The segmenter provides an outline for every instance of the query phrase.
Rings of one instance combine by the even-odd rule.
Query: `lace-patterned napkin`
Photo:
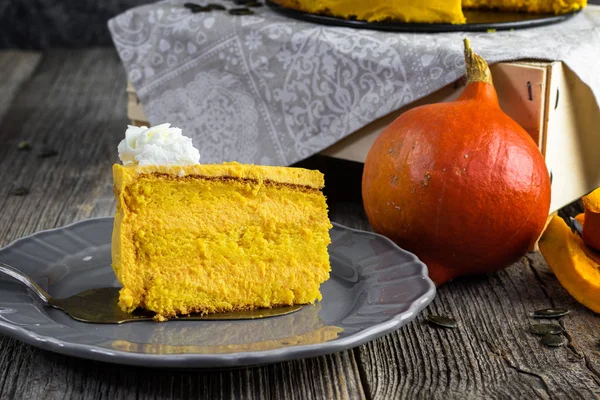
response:
[[[463,37],[468,36],[474,49],[491,62],[525,59],[562,60],[591,88],[597,99],[600,94],[600,74],[597,69],[600,58],[600,7],[588,6],[582,13],[560,24],[511,32],[422,34],[393,33],[325,26],[285,18],[266,7],[255,8],[256,15],[235,16],[223,11],[193,14],[179,1],[171,0],[134,8],[111,19],[108,24],[115,46],[151,125],[167,122],[182,128],[200,150],[202,163],[230,161],[274,165],[289,165],[316,153],[371,122],[454,81],[463,75]],[[220,1],[229,8],[232,2]]]

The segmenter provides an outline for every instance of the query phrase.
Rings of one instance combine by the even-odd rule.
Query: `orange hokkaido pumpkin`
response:
[[[516,261],[535,245],[547,221],[550,204],[550,178],[544,159],[537,146],[526,131],[500,109],[487,63],[470,49],[469,41],[465,39],[465,51],[467,84],[459,99],[453,102],[425,105],[409,110],[401,115],[379,135],[369,152],[365,163],[362,184],[363,203],[373,230],[387,236],[402,247],[416,254],[428,266],[430,278],[438,285],[460,275],[485,273],[501,269]]]

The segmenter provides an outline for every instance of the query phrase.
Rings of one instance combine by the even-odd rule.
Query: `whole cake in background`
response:
[[[325,198],[321,191],[324,185],[324,175],[318,171],[298,168],[245,165],[234,163],[200,165],[200,155],[190,138],[183,136],[180,129],[164,124],[149,128],[130,126],[118,148],[123,165],[113,165],[114,191],[117,203],[112,242],[113,269],[123,287],[120,292],[119,306],[128,313],[140,308],[156,312],[157,321],[192,313],[213,313],[287,305],[313,303],[321,299],[320,285],[329,278],[330,268],[328,251],[330,222]]]
[[[586,6],[587,0],[372,0],[368,1],[360,0],[272,0],[281,6],[309,13],[329,15],[349,19],[365,20],[370,22],[387,21],[396,21],[412,23],[442,23],[463,24],[467,22],[462,9],[489,9],[505,11],[516,11],[534,13],[542,13],[561,14],[579,10]]]

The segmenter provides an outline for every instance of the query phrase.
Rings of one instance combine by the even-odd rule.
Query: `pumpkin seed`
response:
[[[535,324],[530,326],[530,332],[536,335],[538,335],[559,334],[563,332],[563,328],[561,326],[554,324]]]
[[[568,342],[567,338],[562,335],[554,334],[547,334],[542,337],[541,342],[545,345],[551,347],[559,347],[563,346],[568,343]]]
[[[207,4],[207,6],[214,10],[226,10],[226,7],[220,4],[211,3]]]
[[[198,6],[200,7],[195,7],[191,9],[192,14],[193,13],[197,13],[212,12],[213,9],[211,7],[205,6]]]
[[[447,317],[443,316],[431,315],[431,314],[426,316],[426,320],[431,323],[435,325],[447,328],[451,328],[452,329],[457,328],[458,324],[457,323],[454,319]]]
[[[532,314],[533,318],[557,318],[569,314],[570,311],[566,309],[554,308],[546,308],[548,309],[543,309],[537,310]]]
[[[13,195],[16,196],[24,196],[29,194],[30,192],[28,188],[26,187],[16,187],[12,192]]]
[[[55,150],[51,148],[45,148],[39,153],[38,157],[42,158],[46,158],[51,157],[58,155],[58,152]]]
[[[227,11],[232,15],[253,15],[254,13],[253,11],[247,8],[234,8]]]
[[[20,142],[19,142],[17,147],[19,151],[27,151],[32,149],[32,146],[30,142],[26,141],[22,141]]]
[[[190,9],[192,9],[196,7],[200,7],[202,6],[196,3],[187,2],[183,4],[183,7]]]
[[[184,7],[189,9],[192,13],[208,12],[212,12],[213,8],[208,6],[203,6],[199,4],[193,3],[184,3]]]

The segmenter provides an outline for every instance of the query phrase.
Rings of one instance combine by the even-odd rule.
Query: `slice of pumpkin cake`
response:
[[[330,267],[328,252],[330,222],[325,198],[321,191],[324,185],[324,175],[318,171],[297,168],[247,165],[235,163],[199,164],[199,152],[193,147],[191,139],[182,135],[180,129],[165,124],[150,128],[130,126],[123,141],[119,145],[119,155],[123,163],[113,165],[114,191],[117,203],[112,242],[112,258],[114,271],[122,286],[119,302],[120,307],[127,312],[142,308],[155,312],[158,321],[194,312],[211,313],[287,305],[312,303],[321,299],[320,285],[329,278]]]

